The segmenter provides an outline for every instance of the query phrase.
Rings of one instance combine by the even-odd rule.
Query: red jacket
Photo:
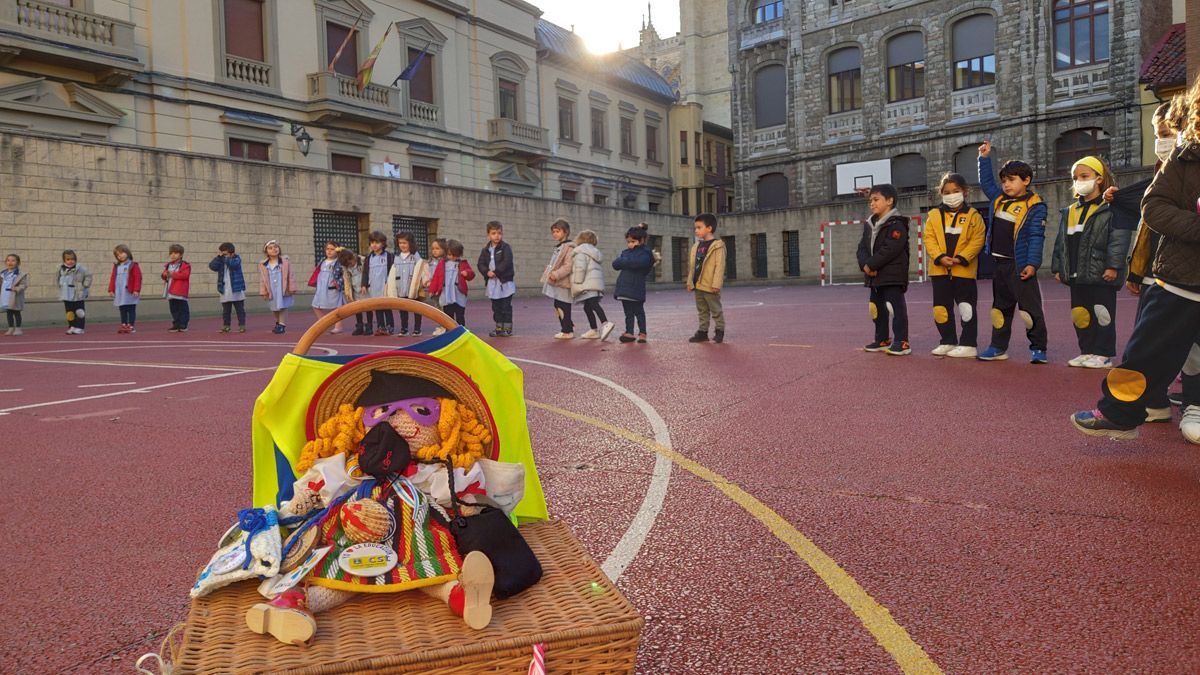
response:
[[[187,298],[189,294],[191,268],[190,263],[181,260],[179,269],[173,273],[168,272],[169,262],[165,264],[163,271],[160,276],[163,280],[168,282],[167,291],[168,295],[173,295]]]
[[[131,262],[127,286],[126,290],[132,293],[140,293],[142,286],[142,277],[139,266],[136,262]],[[114,263],[112,274],[109,281],[108,291],[111,295],[116,292],[115,283],[117,275],[117,263]]]
[[[438,260],[430,282],[429,288],[429,292],[432,297],[439,296],[444,288],[445,280],[445,257]],[[465,259],[460,258],[457,262],[459,263],[458,286],[459,291],[466,297],[468,294],[468,286],[467,282],[474,279],[476,275],[474,271]]]

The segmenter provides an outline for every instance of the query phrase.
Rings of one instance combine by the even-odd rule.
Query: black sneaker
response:
[[[1176,407],[1182,407],[1182,392],[1169,392],[1168,395],[1168,399],[1170,404]]]
[[[889,338],[888,340],[876,341],[869,344],[863,347],[863,350],[867,352],[882,352],[887,350],[890,346],[892,342]]]
[[[422,335],[422,331],[418,329],[419,330],[413,330],[411,334],[414,337],[419,337]]]
[[[718,343],[723,343],[724,339],[724,331],[718,330],[714,333],[713,342]]]
[[[636,338],[632,335],[628,333],[623,333],[618,337],[619,342],[624,343],[630,343],[635,342]]]
[[[907,355],[911,354],[911,348],[908,342],[903,340],[900,340],[892,343],[887,350],[886,354],[893,355]]]
[[[1075,428],[1086,435],[1108,438],[1115,440],[1132,440],[1137,438],[1139,434],[1137,427],[1127,427],[1119,426],[1103,416],[1099,410],[1077,412],[1071,416],[1071,421]]]
[[[362,327],[361,326],[357,326],[351,334],[353,336],[359,336],[364,335],[364,332]]]
[[[706,342],[709,340],[708,336],[706,332],[697,331],[694,335],[688,338],[688,342],[693,343],[699,343]]]

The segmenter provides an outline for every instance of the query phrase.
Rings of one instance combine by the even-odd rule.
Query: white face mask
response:
[[[946,206],[952,209],[956,209],[964,203],[964,195],[959,192],[950,193],[942,195],[942,203]]]
[[[1075,194],[1081,197],[1086,197],[1093,193],[1096,186],[1096,179],[1091,179],[1087,180],[1074,180],[1073,187]]]
[[[1177,139],[1165,138],[1156,138],[1155,143],[1155,153],[1159,160],[1164,162],[1168,159],[1175,148],[1177,143]]]

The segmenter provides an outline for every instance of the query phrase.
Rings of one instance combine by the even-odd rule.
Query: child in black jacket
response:
[[[869,352],[885,351],[892,355],[906,355],[911,353],[908,337],[908,323],[905,294],[909,280],[909,219],[898,214],[895,207],[898,192],[890,183],[872,186],[868,195],[868,206],[872,214],[864,227],[857,254],[858,262],[865,276],[865,285],[870,288],[870,311],[875,327],[875,340],[863,348]],[[891,315],[894,341],[888,338],[888,320]]]
[[[487,280],[486,295],[491,301],[495,328],[488,333],[492,337],[511,337],[513,333],[512,301],[516,291],[513,252],[511,246],[503,240],[503,225],[498,221],[491,221],[486,226],[489,241],[482,249],[478,262],[478,270],[485,275]]]

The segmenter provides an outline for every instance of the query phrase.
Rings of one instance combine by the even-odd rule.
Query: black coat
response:
[[[870,221],[865,223],[857,254],[859,268],[866,266],[877,273],[875,277],[865,276],[865,285],[872,288],[887,286],[901,286],[906,288],[909,282],[909,218],[898,214],[893,214],[885,221],[872,245],[871,236],[872,227]]]
[[[502,283],[513,281],[515,277],[515,272],[512,247],[507,242],[502,240],[495,250],[495,276]],[[477,265],[478,272],[486,277],[491,259],[489,251],[490,243],[483,247]]]
[[[640,245],[632,249],[625,249],[612,263],[612,267],[620,272],[617,279],[614,294],[614,298],[641,301],[646,299],[646,279],[653,271],[655,262],[652,251],[644,245]]]

